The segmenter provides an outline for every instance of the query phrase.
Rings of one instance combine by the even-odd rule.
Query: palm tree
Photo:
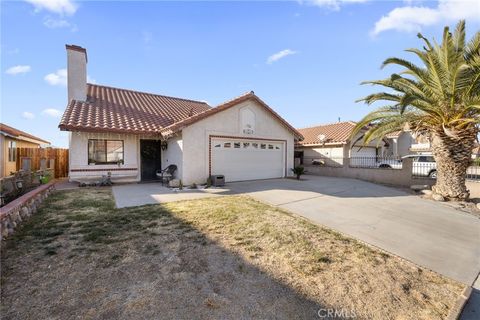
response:
[[[465,40],[465,21],[461,20],[457,25],[453,35],[445,26],[441,45],[428,40],[419,33],[418,37],[423,40],[425,46],[421,49],[410,49],[406,50],[419,58],[423,65],[419,66],[409,61],[398,58],[389,58],[383,62],[382,68],[393,63],[406,69],[399,74],[392,74],[389,79],[363,82],[362,84],[379,85],[390,89],[389,92],[376,93],[359,100],[369,105],[377,101],[387,101],[388,105],[381,107],[365,116],[357,125],[353,137],[363,128],[369,127],[364,136],[365,142],[383,138],[387,134],[409,127],[413,132],[429,137],[433,155],[437,164],[437,184],[432,188],[433,192],[451,200],[468,200],[469,192],[465,184],[466,171],[471,162],[471,154],[479,131],[480,115],[480,32],[479,30],[467,44]]]

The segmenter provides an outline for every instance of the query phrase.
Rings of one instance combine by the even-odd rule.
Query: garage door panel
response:
[[[277,178],[284,176],[284,146],[282,142],[269,142],[254,140],[243,140],[241,141],[225,139],[226,140],[214,139],[212,142],[212,152],[211,156],[212,174],[220,174],[225,175],[226,181],[239,181],[260,179]]]

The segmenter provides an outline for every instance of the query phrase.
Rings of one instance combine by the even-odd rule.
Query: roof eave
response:
[[[309,147],[317,147],[315,146],[321,147],[326,146],[341,145],[339,146],[347,145],[348,143],[348,141],[340,141],[342,142],[337,142],[319,143],[315,143],[301,144],[297,144],[298,146]]]
[[[112,133],[121,134],[144,135],[154,135],[161,136],[161,132],[157,131],[134,130],[129,130],[109,128],[99,128],[83,127],[79,127],[64,125],[59,125],[60,131],[78,132],[101,133]]]
[[[195,115],[194,116],[173,124],[167,127],[162,130],[162,134],[171,134],[176,133],[181,131],[185,128],[199,121],[207,118],[217,113],[221,112],[241,103],[248,100],[252,99],[259,103],[277,118],[287,129],[293,133],[295,138],[299,141],[302,141],[304,138],[302,134],[292,126],[270,107],[262,100],[251,91],[241,96],[226,102],[218,106]],[[206,113],[210,113],[203,117]]]

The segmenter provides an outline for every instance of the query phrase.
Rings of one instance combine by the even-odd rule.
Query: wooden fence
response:
[[[49,169],[53,169],[56,178],[68,177],[69,150],[60,148],[17,148],[16,167],[17,170],[33,171]]]

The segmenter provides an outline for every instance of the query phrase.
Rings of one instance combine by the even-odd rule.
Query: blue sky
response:
[[[395,1],[335,0],[260,2],[221,2],[99,1],[77,2],[69,0],[1,1],[1,121],[51,141],[56,146],[68,146],[67,134],[56,128],[67,102],[64,69],[66,65],[65,43],[86,47],[88,54],[88,73],[90,80],[100,84],[206,101],[213,106],[246,92],[252,90],[294,126],[300,127],[343,120],[357,120],[373,108],[354,101],[376,89],[358,85],[363,80],[387,77],[394,69],[379,70],[380,63],[389,56],[409,57],[402,49],[422,46],[416,35],[419,30],[427,36],[440,39],[444,24],[454,26],[458,18],[467,18],[467,30],[469,37],[480,28],[480,1]]]

